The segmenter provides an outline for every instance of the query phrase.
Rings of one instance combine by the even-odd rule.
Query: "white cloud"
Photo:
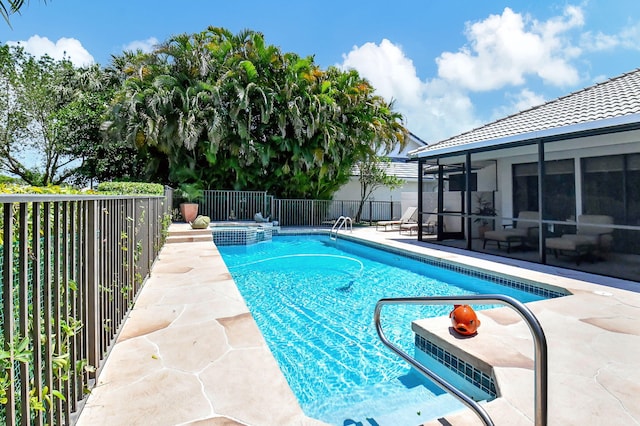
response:
[[[601,83],[609,79],[608,75],[600,74],[592,78],[591,82],[594,84]]]
[[[61,38],[54,43],[46,37],[42,37],[35,35],[24,41],[8,41],[6,45],[15,46],[19,45],[24,48],[26,52],[34,56],[39,57],[47,55],[56,60],[68,59],[76,66],[88,66],[95,62],[93,57],[82,45],[77,39],[69,38]]]
[[[610,50],[620,45],[620,41],[618,37],[614,35],[608,35],[601,32],[595,33],[587,32],[582,35],[581,40],[581,46],[587,50],[592,51],[601,51]]]
[[[132,51],[134,52],[139,50],[145,53],[151,52],[159,43],[158,39],[154,37],[151,37],[145,40],[136,40],[129,43],[122,47],[124,51]]]
[[[524,89],[511,98],[514,100],[513,104],[517,111],[522,111],[530,108],[536,106],[540,105],[546,102],[545,98],[541,95],[534,92],[528,89]]]
[[[543,23],[514,12],[509,8],[505,8],[502,15],[490,15],[487,19],[471,24],[467,24],[466,34],[469,44],[456,52],[444,52],[436,60],[440,77],[455,84],[473,91],[483,91],[494,90],[509,85],[517,86],[525,83],[527,75],[537,75],[546,83],[558,86],[577,84],[579,77],[578,72],[570,61],[580,54],[580,49],[572,45],[563,35],[569,31],[585,24],[580,7],[567,6],[562,17],[555,17]]]
[[[388,101],[395,100],[395,109],[405,116],[407,128],[427,142],[434,142],[468,129],[478,124],[473,115],[473,105],[468,97],[449,83],[440,79],[424,82],[419,79],[412,61],[404,53],[400,47],[385,39],[378,45],[374,43],[367,43],[359,47],[355,46],[349,53],[343,56],[343,63],[338,65],[344,69],[354,68],[376,88],[376,93]]]
[[[508,104],[499,107],[494,110],[491,117],[496,120],[542,104],[546,102],[545,97],[529,89],[525,88],[516,93],[508,93],[504,96],[508,102]]]
[[[506,7],[500,15],[490,15],[486,19],[473,23],[467,23],[466,31],[467,43],[456,52],[444,52],[435,59],[438,66],[438,76],[424,80],[419,78],[412,60],[406,56],[401,47],[384,38],[379,44],[371,43],[353,47],[349,53],[343,56],[342,68],[354,68],[374,86],[379,94],[389,101],[394,100],[396,109],[405,116],[407,128],[427,142],[438,141],[471,129],[494,119],[498,119],[546,102],[544,91],[573,89],[583,81],[599,81],[603,76],[592,78],[586,73],[580,75],[574,63],[581,57],[589,52],[617,47],[640,50],[640,24],[631,24],[614,35],[584,32],[585,22],[582,8],[574,6],[566,6],[562,15],[539,21]],[[473,104],[475,100],[483,101],[483,106]]]
[[[376,89],[378,94],[388,100],[392,99],[401,99],[404,104],[411,104],[418,105],[423,85],[417,75],[412,61],[404,55],[400,47],[395,45],[385,38],[379,45],[369,42],[360,47],[354,46],[349,55],[343,55],[342,68],[353,68],[359,71],[361,75],[370,81]]]
[[[622,45],[626,48],[636,50],[640,50],[640,22],[633,25],[625,28],[620,32],[619,37]]]
[[[581,38],[581,46],[584,50],[591,51],[610,51],[619,47],[632,50],[640,50],[640,23],[635,23],[624,28],[618,34],[607,34],[600,32],[593,33],[589,31],[584,33]]]

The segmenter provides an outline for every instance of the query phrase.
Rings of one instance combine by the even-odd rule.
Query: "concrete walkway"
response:
[[[78,420],[78,425],[242,425],[269,426],[322,424],[305,416],[277,366],[217,250],[211,241],[200,241],[196,238],[182,238],[185,242],[165,245],[120,335]],[[570,289],[574,296],[528,304],[540,320],[549,344],[549,425],[640,425],[640,293],[590,283],[572,278],[443,251],[416,244],[414,239],[399,238],[397,232],[376,232],[374,228],[354,230],[354,236],[505,274],[512,275]],[[459,339],[448,333],[448,318],[436,318],[419,322],[436,339],[448,342],[469,356],[493,366],[501,397],[485,405],[497,425],[533,425],[533,349],[528,328],[512,311],[502,308],[480,313],[482,324],[478,335],[469,339]],[[482,423],[472,414],[465,412],[434,421],[432,425],[477,425]],[[184,225],[173,224],[170,231],[175,235]]]

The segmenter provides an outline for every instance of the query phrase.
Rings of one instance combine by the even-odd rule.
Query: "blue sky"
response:
[[[138,48],[145,50],[175,34],[200,32],[210,25],[224,27],[235,33],[245,29],[261,31],[269,44],[279,46],[282,51],[314,56],[317,64],[324,68],[332,65],[355,68],[374,85],[381,96],[394,101],[395,108],[404,115],[408,129],[429,143],[437,141],[640,67],[640,2],[636,0],[534,1],[422,0],[389,2],[374,0],[311,1],[257,0],[234,1],[208,0],[173,1],[153,0],[91,0],[31,0],[18,15],[11,16],[12,28],[0,22],[0,43],[19,42],[34,55],[48,54],[59,59],[64,53],[77,64],[97,63],[108,66],[111,55]]]

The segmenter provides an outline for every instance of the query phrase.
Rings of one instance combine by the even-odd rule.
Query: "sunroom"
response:
[[[618,77],[437,143],[412,151],[409,155],[419,163],[419,202],[418,239],[474,251],[636,281],[640,281],[640,70]],[[425,190],[422,182],[435,177],[438,183],[436,192]]]

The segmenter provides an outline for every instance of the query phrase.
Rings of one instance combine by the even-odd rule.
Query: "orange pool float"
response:
[[[450,312],[449,316],[454,330],[460,334],[465,335],[472,335],[476,333],[479,326],[480,326],[480,322],[474,310],[468,305],[454,305],[454,309]]]

